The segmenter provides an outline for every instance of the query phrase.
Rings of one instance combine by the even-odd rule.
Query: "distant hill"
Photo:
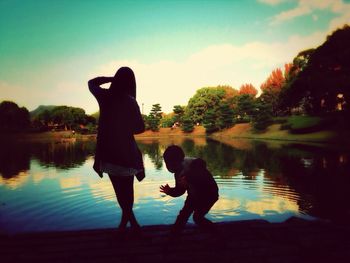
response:
[[[36,117],[40,114],[46,110],[50,111],[51,110],[55,108],[56,107],[58,106],[52,105],[41,105],[39,106],[34,110],[30,112],[30,117],[32,118]]]

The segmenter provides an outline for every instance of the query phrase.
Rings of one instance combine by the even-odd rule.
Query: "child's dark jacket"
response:
[[[182,195],[187,189],[188,197],[195,204],[199,204],[208,201],[214,201],[218,199],[218,188],[216,183],[212,175],[206,167],[206,163],[203,159],[199,158],[185,158],[182,164],[182,168],[180,172],[175,173],[175,187],[171,189],[169,195],[175,197]],[[185,180],[182,180],[184,176]],[[185,184],[182,182],[185,181]]]

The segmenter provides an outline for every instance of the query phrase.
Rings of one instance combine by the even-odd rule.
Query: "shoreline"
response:
[[[308,221],[293,217],[281,223],[272,223],[262,220],[252,220],[216,223],[218,232],[214,233],[203,232],[197,226],[187,225],[181,236],[176,239],[169,239],[170,225],[142,226],[143,236],[138,236],[129,231],[127,236],[123,237],[114,229],[96,229],[76,231],[63,231],[19,234],[10,236],[0,235],[0,245],[3,249],[2,256],[3,262],[122,262],[167,262],[171,263],[182,262],[298,262],[348,262],[350,258],[350,229],[349,225],[341,225],[323,221]]]
[[[237,124],[230,128],[207,135],[205,132],[205,128],[197,125],[192,133],[185,133],[178,128],[174,129],[168,128],[161,128],[157,133],[149,130],[135,136],[135,140],[150,139],[179,138],[208,138],[220,141],[236,139],[259,140],[266,140],[283,142],[318,143],[328,144],[331,143],[344,143],[349,144],[350,140],[346,136],[330,130],[326,130],[317,132],[300,134],[293,134],[288,132],[288,130],[280,130],[280,124],[274,124],[268,127],[267,131],[260,133],[255,133],[252,129],[250,124],[245,123],[243,124]],[[33,133],[26,133],[4,134],[0,137],[0,141],[9,139],[23,141],[62,142],[70,142],[92,140],[96,140],[96,134],[74,134],[70,131],[47,131],[49,132]]]

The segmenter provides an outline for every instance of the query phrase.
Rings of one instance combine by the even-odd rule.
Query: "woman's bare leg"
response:
[[[134,178],[133,176],[119,176],[115,175],[110,177],[111,181],[119,204],[122,210],[122,215],[121,220],[119,225],[119,229],[125,229],[129,221],[132,228],[136,228],[140,227],[138,223],[133,212],[134,194],[133,184]]]

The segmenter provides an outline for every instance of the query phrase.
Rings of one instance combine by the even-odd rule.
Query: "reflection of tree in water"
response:
[[[25,171],[29,170],[30,166],[30,149],[29,145],[25,144],[18,143],[12,142],[2,142],[0,146],[0,173],[3,178],[7,179],[18,175],[21,171]]]
[[[145,143],[141,141],[137,141],[138,146],[140,150],[143,154],[147,154],[151,160],[155,167],[155,169],[160,170],[163,166],[163,159],[162,155],[161,148],[159,141],[154,141]]]
[[[79,166],[83,164],[88,156],[93,154],[95,149],[95,142],[91,141],[70,143],[58,143],[52,142],[48,143],[34,142],[36,143],[24,142],[17,142],[12,141],[8,142],[1,142],[0,149],[0,173],[3,178],[9,178],[17,176],[22,171],[26,171],[30,169],[30,162],[31,158],[37,159],[42,166],[50,166],[63,169],[67,169]]]
[[[196,145],[192,139],[186,139],[180,145],[188,156],[199,157],[205,160],[209,169],[214,175],[224,178],[235,175],[240,172],[249,180],[256,180],[257,171],[263,171],[264,179],[271,185],[275,187],[273,193],[287,198],[291,198],[298,203],[300,211],[317,217],[341,220],[348,220],[350,216],[350,210],[348,206],[350,195],[347,194],[350,187],[350,150],[341,150],[327,146],[320,147],[315,145],[297,144],[279,144],[272,146],[266,142],[258,141],[251,141],[252,147],[239,149],[223,143],[208,139],[206,144]],[[155,141],[151,144],[139,144],[142,151],[150,156],[156,168],[160,169],[162,161],[161,150],[168,146]],[[265,191],[271,191],[268,187]]]
[[[336,149],[315,147],[300,145],[293,145],[308,153],[307,155],[292,156],[293,160],[284,160],[283,169],[283,174],[288,180],[288,184],[292,186],[303,197],[299,202],[301,209],[309,214],[322,218],[327,218],[332,220],[345,222],[349,220],[350,214],[348,207],[350,199],[348,192],[350,185],[350,165],[349,161],[350,153],[347,149],[340,151]]]
[[[75,142],[69,142],[57,143],[53,142],[45,144],[41,143],[33,145],[32,152],[33,157],[39,161],[41,165],[46,166],[52,166],[57,168],[66,169],[73,168],[82,165],[85,161],[88,156],[94,154],[95,148],[95,141],[77,141]]]
[[[208,169],[216,176],[226,176],[228,172],[233,166],[236,156],[232,152],[232,147],[226,145],[222,143],[219,143],[215,141],[208,139],[206,144],[198,146],[194,144],[192,140],[185,140],[182,146],[184,150],[186,155],[189,156],[198,157],[204,159],[207,163]]]

